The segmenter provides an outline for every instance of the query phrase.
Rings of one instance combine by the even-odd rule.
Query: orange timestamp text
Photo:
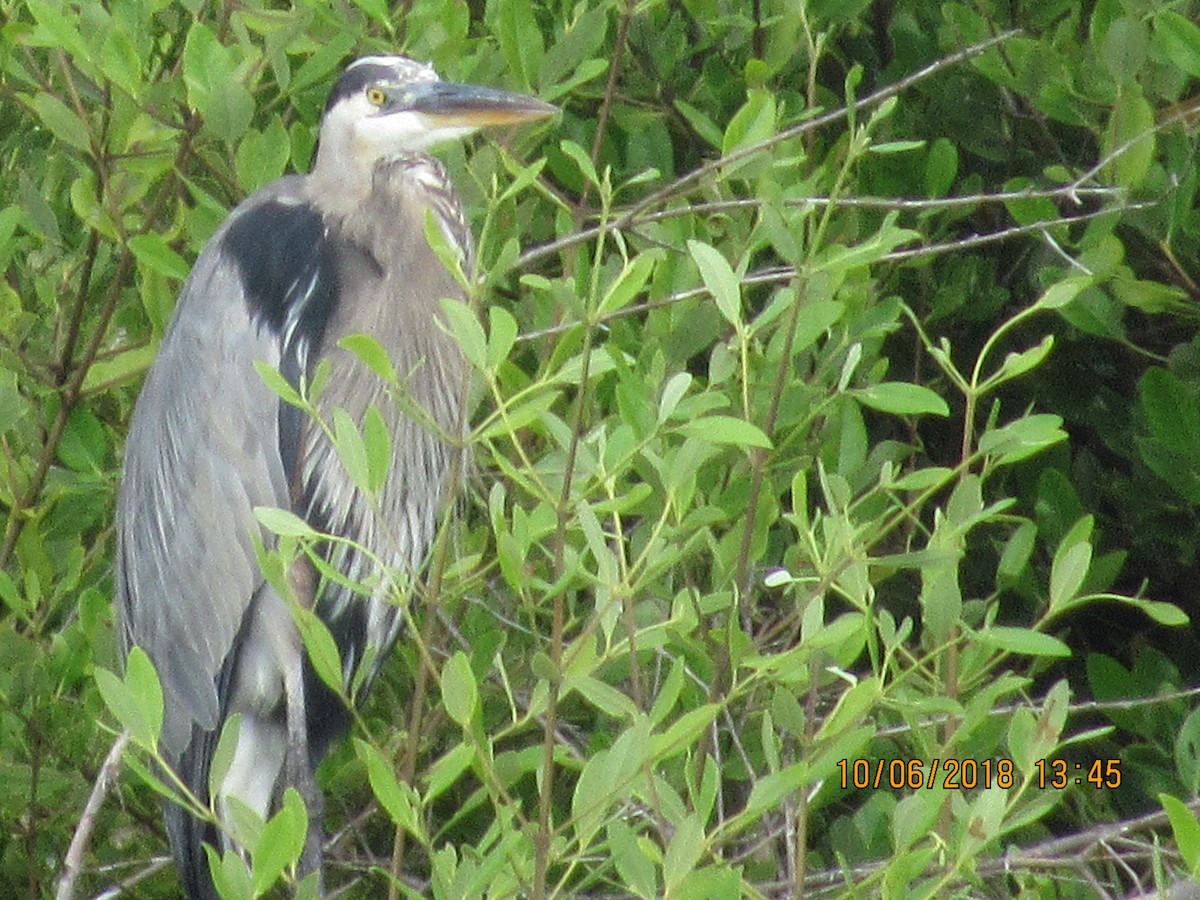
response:
[[[1032,780],[1039,788],[1064,789],[1072,785],[1114,789],[1122,785],[1121,760],[1116,758],[1100,758],[1095,760],[1078,762],[1059,759],[1043,759],[1036,762]]]
[[[841,789],[931,789],[937,786],[947,790],[990,788],[1010,789],[1017,783],[1017,768],[1011,759],[933,759],[929,761],[914,759],[847,759],[837,761]],[[1040,789],[1063,790],[1072,785],[1114,789],[1122,784],[1121,760],[1114,758],[1078,762],[1056,759],[1043,759],[1036,762],[1029,780]]]
[[[933,759],[928,762],[917,759],[841,759],[837,764],[842,789],[930,789],[937,787],[949,790],[998,787],[1005,789],[1013,787],[1017,780],[1017,771],[1012,759]]]

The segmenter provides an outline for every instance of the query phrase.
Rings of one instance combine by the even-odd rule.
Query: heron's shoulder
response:
[[[288,175],[268,184],[245,199],[233,209],[214,238],[219,243],[228,243],[232,231],[240,241],[269,242],[277,238],[278,229],[313,228],[321,219],[321,213],[312,202],[306,188],[306,176]]]
[[[260,188],[241,202],[231,214],[235,216],[249,212],[264,205],[275,204],[292,207],[303,207],[309,205],[310,201],[307,185],[310,176],[298,174],[287,174]]]

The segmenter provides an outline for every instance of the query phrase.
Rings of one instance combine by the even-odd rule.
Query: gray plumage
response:
[[[461,462],[463,358],[439,324],[441,298],[463,299],[462,288],[429,248],[424,227],[429,213],[468,258],[472,246],[460,205],[440,164],[424,152],[432,144],[485,126],[548,115],[553,107],[520,95],[442,83],[429,67],[398,57],[368,57],[347,68],[327,103],[314,173],[280,179],[241,203],[207,244],[186,284],[131,421],[117,513],[116,606],[121,647],[142,646],[156,666],[167,697],[161,751],[197,796],[207,800],[209,764],[221,726],[234,712],[243,715],[239,743],[229,774],[212,800],[219,815],[231,795],[267,816],[287,783],[298,786],[315,819],[302,869],[319,871],[319,804],[311,769],[350,718],[334,694],[315,678],[287,605],[265,581],[256,562],[253,535],[272,544],[253,516],[256,506],[291,509],[319,530],[359,542],[365,553],[329,545],[327,560],[350,579],[373,586],[369,596],[321,579],[310,565],[298,564],[288,575],[300,603],[315,608],[340,644],[347,691],[364,656],[373,660],[368,683],[399,632],[402,583],[419,574],[449,492],[452,473]],[[296,386],[324,359],[332,372],[318,406],[327,422],[339,407],[360,427],[373,406],[392,435],[392,462],[380,493],[366,497],[353,485],[324,430],[276,397],[254,370],[256,360],[276,369]],[[192,897],[214,895],[201,842],[228,849],[230,842],[171,803],[166,805],[168,829],[186,889]],[[408,401],[422,410],[432,428],[404,414],[381,380],[337,342],[349,334],[369,334],[389,352]]]

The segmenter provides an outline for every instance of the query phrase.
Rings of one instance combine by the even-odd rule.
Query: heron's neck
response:
[[[361,162],[322,145],[319,149],[315,164],[309,175],[309,184],[314,196],[320,198],[320,206],[325,214],[340,218],[349,214],[366,200],[371,193],[375,165]]]

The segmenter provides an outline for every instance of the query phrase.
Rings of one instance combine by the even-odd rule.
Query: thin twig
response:
[[[698,186],[721,169],[757,155],[781,143],[846,118],[851,112],[851,106],[844,106],[835,110],[808,118],[764,140],[739,149],[702,165],[642,199],[606,225],[606,230],[625,231],[648,210],[660,206]],[[943,70],[979,55],[988,49],[1018,34],[1020,30],[1011,30],[947,56],[857,101],[853,108],[857,110],[876,106]],[[556,252],[566,246],[559,241],[527,250],[517,261],[516,268],[524,269],[538,259]],[[577,243],[576,237],[572,234],[568,243]]]
[[[809,118],[768,138],[737,150],[704,164],[642,200],[626,214],[631,220],[646,209],[659,205],[726,167],[750,158],[781,143],[848,117],[852,107],[844,106],[832,111]],[[903,93],[911,87],[946,69],[977,56],[1020,33],[1020,29],[1013,29],[944,57],[856,102],[853,109],[871,108]],[[615,227],[625,227],[620,218],[615,221]]]
[[[1036,234],[1044,234],[1050,229],[1085,222],[1103,215],[1146,207],[1151,204],[1133,203],[1116,207],[1100,209],[1072,216],[1014,226],[985,234],[972,234],[965,237],[903,249],[894,250],[879,257],[877,264],[898,263],[923,258],[956,253],[990,244]],[[670,306],[676,303],[709,294],[707,287],[699,286],[679,291],[664,298],[639,304],[632,304],[605,315],[597,323],[601,328],[615,320]],[[797,270],[790,266],[771,266],[748,273],[741,278],[741,285],[746,286],[785,283],[796,277]],[[520,334],[516,339],[518,343],[539,341],[583,326],[579,321],[570,321]]]
[[[92,791],[86,804],[65,857],[63,874],[57,886],[55,900],[73,900],[76,883],[83,869],[83,862],[101,808],[109,790],[119,771],[121,759],[130,740],[130,733],[126,729],[118,735],[96,777]]]
[[[788,198],[781,201],[784,207],[825,207],[832,204],[845,208],[863,208],[903,212],[907,211],[926,212],[991,204],[1043,199],[1065,200],[1079,206],[1084,198],[1095,199],[1121,198],[1126,194],[1121,188],[1100,186],[1084,188],[1074,182],[1059,187],[972,194],[938,198],[875,197],[869,196],[832,198],[827,196]],[[703,216],[738,209],[758,209],[769,202],[766,198],[750,197],[695,203],[646,213],[630,218],[631,208],[621,213],[609,230],[622,222],[624,230],[630,231],[640,226],[684,217]],[[554,241],[531,248],[517,260],[513,267],[519,270],[540,259],[594,238],[601,231],[598,225],[575,231]],[[1106,211],[1118,211],[1150,205],[1118,205]]]
[[[626,47],[629,25],[634,13],[634,0],[626,0],[625,7],[621,10],[609,68],[605,90],[597,118],[596,128],[590,154],[590,159],[593,169],[597,169],[610,117],[623,58]],[[577,212],[581,213],[587,201],[592,185],[586,182],[576,205]]]

